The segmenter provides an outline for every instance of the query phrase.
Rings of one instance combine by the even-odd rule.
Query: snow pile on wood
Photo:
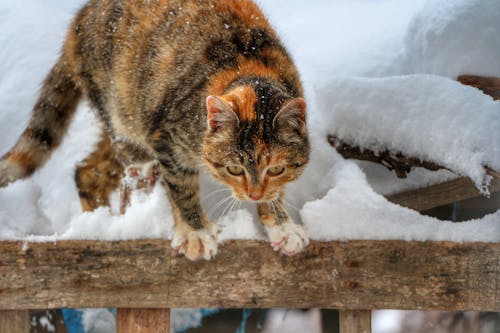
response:
[[[387,148],[411,153],[419,157],[441,163],[473,179],[479,187],[488,183],[482,165],[499,169],[499,104],[475,89],[462,86],[452,80],[458,74],[500,75],[500,42],[500,21],[492,19],[499,16],[500,4],[492,0],[429,1],[403,0],[334,2],[321,0],[311,3],[300,0],[275,0],[261,3],[296,58],[304,79],[309,107],[309,125],[313,151],[310,164],[302,178],[288,188],[289,209],[296,219],[301,216],[313,239],[377,238],[473,240],[500,241],[499,211],[480,220],[453,225],[437,221],[389,203],[372,189],[386,193],[411,186],[425,185],[453,177],[448,171],[436,173],[416,171],[404,183],[389,176],[384,182],[377,167],[363,168],[340,157],[326,141],[326,134],[334,132],[356,144],[375,150]],[[46,166],[32,177],[0,190],[0,239],[28,238],[33,240],[167,238],[172,234],[172,216],[164,190],[159,185],[149,196],[139,193],[134,194],[131,207],[124,216],[117,216],[118,198],[112,198],[114,209],[101,208],[91,213],[82,213],[73,177],[75,165],[92,150],[99,128],[87,105],[83,104],[78,111],[68,135]],[[40,85],[56,58],[73,11],[84,0],[28,0],[21,2],[9,0],[0,3],[0,74],[0,155],[7,151],[25,127]],[[224,229],[221,239],[244,238],[263,238],[263,231],[256,220],[254,207],[242,205],[233,211],[224,203],[210,214]],[[204,175],[202,183],[203,203],[208,213],[230,194]],[[374,179],[366,180],[365,173],[378,176]],[[413,75],[421,72],[440,75]]]
[[[468,241],[500,242],[500,210],[479,220],[457,223],[442,221],[429,217],[420,215],[415,211],[392,204],[383,197],[373,191],[360,169],[352,161],[345,161],[338,164],[330,175],[335,186],[320,200],[307,202],[301,212],[301,217],[308,231],[315,239],[324,240],[375,239],[430,240],[447,240],[459,242]]]
[[[486,190],[491,177],[487,176],[485,166],[500,171],[500,104],[478,90],[447,78],[431,75],[409,75],[376,79],[356,78],[340,78],[317,90],[319,118],[324,121],[317,124],[322,129],[316,128],[324,136],[332,133],[348,144],[370,150],[376,153],[387,150],[394,152],[398,152],[443,166],[473,180],[478,188]]]

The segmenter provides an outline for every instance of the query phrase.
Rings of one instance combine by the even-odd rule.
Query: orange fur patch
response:
[[[257,76],[279,80],[280,76],[279,69],[272,67],[267,67],[262,63],[257,61],[240,58],[240,60],[237,68],[226,70],[214,75],[212,78],[207,90],[208,95],[214,95],[219,96],[224,94],[226,88],[234,81],[238,78],[244,76]]]
[[[221,100],[222,99],[230,106],[233,111],[237,114],[240,121],[254,121],[256,118],[254,107],[257,100],[257,97],[253,89],[249,86],[245,86],[243,87],[238,87],[230,91],[227,95],[221,96]]]
[[[32,156],[29,152],[17,151],[12,151],[8,153],[7,160],[10,162],[18,165],[29,173],[31,173],[35,170],[36,166],[36,164]]]

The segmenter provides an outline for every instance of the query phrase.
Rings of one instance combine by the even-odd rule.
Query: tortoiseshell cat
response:
[[[204,165],[216,179],[228,185],[237,199],[256,202],[260,219],[267,231],[274,248],[286,254],[300,252],[309,241],[303,229],[291,221],[282,201],[286,184],[299,176],[308,161],[309,147],[306,125],[306,106],[297,70],[282,44],[259,8],[250,0],[91,0],[80,10],[69,31],[60,58],[47,77],[27,128],[17,143],[0,161],[0,186],[30,175],[45,162],[61,141],[81,97],[87,97],[99,115],[108,134],[87,161],[87,165],[79,168],[76,175],[84,210],[108,203],[108,193],[118,185],[119,179],[109,171],[110,178],[92,179],[87,169],[101,165],[104,176],[107,168],[133,167],[142,170],[144,178],[149,176],[151,161],[158,161],[164,185],[167,189],[175,220],[175,235],[172,245],[191,260],[212,258],[217,252],[216,227],[209,222],[200,205],[198,177],[199,168]]]

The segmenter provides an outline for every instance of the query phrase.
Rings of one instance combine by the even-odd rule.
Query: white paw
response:
[[[0,160],[0,187],[4,187],[18,179],[23,178],[25,175],[25,170],[19,166],[19,165],[11,163],[5,160]]]
[[[286,255],[290,256],[300,252],[309,244],[309,240],[307,235],[303,227],[292,222],[287,222],[280,225],[271,226],[271,227],[265,226],[272,246],[275,251],[279,251]]]
[[[128,186],[132,188],[136,188],[153,187],[156,182],[160,177],[160,166],[158,161],[154,160],[145,163],[128,165],[125,170],[125,174],[124,181]]]
[[[186,232],[176,232],[171,244],[180,254],[184,254],[187,258],[194,261],[202,259],[209,260],[215,257],[217,253],[217,236],[220,232],[220,228],[213,224],[209,224],[206,228],[198,230],[194,230]]]

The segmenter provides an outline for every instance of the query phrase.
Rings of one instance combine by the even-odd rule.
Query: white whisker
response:
[[[233,200],[229,202],[229,205],[228,203],[225,209],[224,209],[221,215],[222,216],[226,216],[227,214],[225,213],[229,210],[230,213],[230,208],[234,203],[236,199],[234,198],[231,199]]]
[[[202,200],[201,202],[203,203],[204,202],[215,195],[216,194],[225,191],[231,191],[231,189],[227,188],[223,188],[219,189],[212,191],[205,196]]]
[[[211,217],[212,214],[215,213],[216,210],[229,200],[234,198],[232,196],[228,196],[228,197],[222,199],[213,206],[207,215],[209,216],[207,217]]]
[[[226,214],[228,215],[232,212],[236,205],[238,204],[239,200],[235,199],[232,205],[231,206],[231,207],[228,213]]]
[[[284,203],[291,208],[292,208],[298,212],[300,212],[300,209],[295,206],[289,201],[283,198]]]

